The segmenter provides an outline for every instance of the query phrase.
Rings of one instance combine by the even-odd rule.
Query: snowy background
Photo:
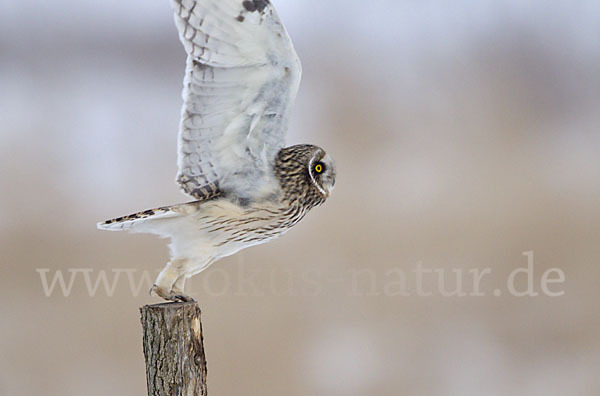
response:
[[[488,0],[381,0],[373,2],[346,0],[273,0],[303,62],[304,76],[288,139],[290,143],[312,142],[325,148],[338,162],[336,191],[324,207],[315,210],[286,237],[221,261],[191,283],[202,308],[211,395],[533,395],[600,395],[600,308],[600,3],[596,1]],[[178,41],[168,1],[3,0],[0,5],[0,321],[0,396],[146,394],[138,306],[158,301],[144,293],[134,298],[127,284],[119,284],[112,298],[101,291],[91,298],[80,278],[67,298],[57,292],[46,298],[38,270],[133,268],[154,271],[167,262],[166,244],[150,236],[97,232],[96,221],[160,205],[185,201],[173,182],[176,170],[176,137],[185,54]],[[483,285],[487,297],[385,296],[386,272],[396,268],[409,274],[418,262],[435,269],[493,269]],[[513,269],[525,266],[527,251],[534,251],[536,289],[545,270],[559,267],[566,275],[563,298],[492,296]],[[237,281],[245,270],[258,272],[254,281],[264,293],[241,294],[218,279]],[[272,292],[288,280],[286,270],[299,287],[306,274],[320,274],[318,288],[296,293]],[[356,294],[351,274],[370,269],[376,276],[374,289],[369,277],[361,278]],[[208,292],[202,278],[215,279]]]

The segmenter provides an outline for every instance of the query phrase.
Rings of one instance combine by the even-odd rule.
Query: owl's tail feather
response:
[[[187,203],[156,208],[147,210],[97,223],[97,227],[102,230],[116,231],[123,230],[129,230],[150,220],[155,220],[176,217],[197,209],[199,201]]]

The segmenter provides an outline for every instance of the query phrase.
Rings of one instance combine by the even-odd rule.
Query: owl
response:
[[[188,55],[183,90],[183,105],[178,138],[178,169],[177,181],[183,192],[194,198],[192,202],[152,209],[99,223],[98,228],[105,230],[125,230],[138,233],[151,233],[170,239],[170,260],[158,276],[151,292],[169,301],[194,301],[183,292],[186,279],[204,270],[216,261],[248,247],[267,242],[282,235],[301,220],[311,208],[323,204],[334,188],[336,173],[334,161],[323,149],[313,145],[283,146],[291,109],[300,83],[301,65],[290,39],[272,4],[267,0],[172,0],[176,24],[181,41]]]

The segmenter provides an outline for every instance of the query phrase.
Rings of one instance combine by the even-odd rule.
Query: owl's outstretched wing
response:
[[[218,191],[251,200],[259,199],[268,194],[274,179],[272,167],[276,154],[283,146],[289,116],[300,82],[301,66],[290,39],[273,6],[268,0],[172,0],[179,35],[188,55],[183,94],[184,102],[179,134],[178,181],[184,192],[198,198],[204,198]]]

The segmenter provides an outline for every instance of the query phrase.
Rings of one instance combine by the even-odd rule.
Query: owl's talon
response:
[[[150,290],[150,295],[155,294],[160,297],[168,301],[179,302],[197,302],[191,297],[180,293],[176,294],[172,291],[168,292],[163,288],[155,284]]]
[[[190,302],[195,303],[196,301],[195,299],[189,296],[183,295],[174,295],[173,297],[176,301],[183,302]]]

